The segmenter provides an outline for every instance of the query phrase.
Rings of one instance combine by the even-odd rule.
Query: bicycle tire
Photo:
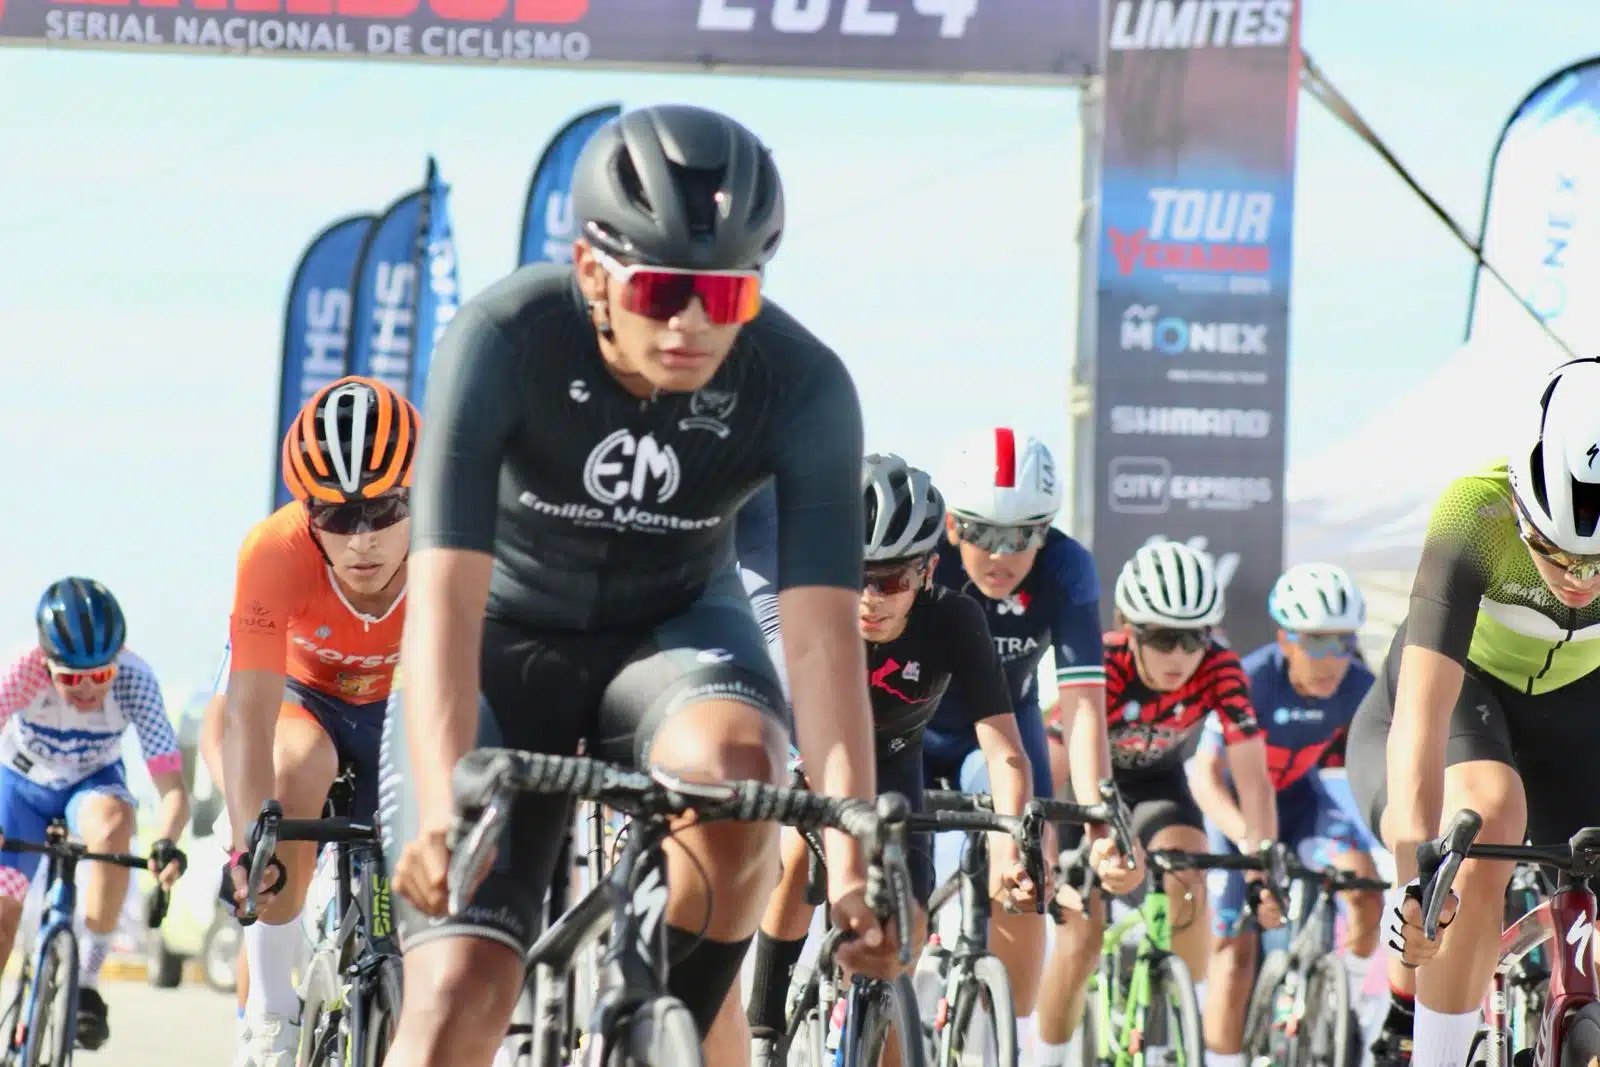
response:
[[[609,1059],[611,1067],[704,1067],[699,1032],[689,1011],[678,998],[663,996],[646,1001],[631,1013],[625,1025],[626,1031],[622,1041],[615,1044]]]
[[[76,1044],[76,1011],[78,970],[78,948],[75,934],[71,926],[61,926],[52,931],[39,947],[34,970],[35,988],[41,995],[35,997],[31,1006],[26,1039],[18,1062],[21,1067],[37,1067],[43,1061],[54,1067],[69,1067]],[[50,1046],[49,1061],[41,1060],[48,1036]],[[65,979],[60,978],[64,966]]]
[[[25,966],[20,975],[15,992],[3,1014],[0,1014],[0,1067],[15,1067],[22,1050],[14,1043],[24,998],[23,993],[27,985],[31,980],[31,971]]]
[[[1570,1017],[1562,1039],[1559,1055],[1558,1067],[1597,1067],[1600,1063],[1600,1004],[1590,1003],[1582,1006]]]
[[[1246,1063],[1254,1063],[1260,1056],[1272,1059],[1283,1051],[1276,1046],[1272,1015],[1279,988],[1288,972],[1289,957],[1285,950],[1277,949],[1267,954],[1258,971],[1246,1012],[1242,1049]]]
[[[997,1063],[1005,1065],[1018,1063],[1018,1044],[1014,1000],[1004,967],[994,955],[985,952],[974,960],[971,971],[961,981],[940,1044],[937,1067],[958,1067],[968,1061],[969,1050],[966,1044],[976,1012],[986,1009],[990,1015]]]
[[[909,975],[902,974],[891,982],[877,982],[863,1014],[864,1023],[855,1038],[859,1051],[855,1062],[863,1067],[929,1067],[920,1015],[917,1008],[915,988]],[[886,1061],[883,1054],[890,1026],[899,1034],[900,1057],[898,1066],[891,1060]]]
[[[1204,1067],[1204,1045],[1196,992],[1191,974],[1181,958],[1175,955],[1168,955],[1153,963],[1151,974],[1150,1004],[1152,1009],[1164,1002],[1170,1004],[1176,1009],[1172,1017],[1176,1021],[1178,1034],[1167,1034],[1166,1046],[1179,1050],[1182,1067]]]
[[[1359,1027],[1352,1025],[1352,999],[1349,976],[1341,957],[1330,955],[1318,958],[1308,977],[1308,1018],[1304,1027],[1308,1040],[1302,1042],[1300,1060],[1307,1067],[1357,1067],[1360,1061]],[[1352,1048],[1352,1034],[1358,1044]]]
[[[385,956],[373,976],[365,1018],[366,1031],[363,1042],[363,1067],[381,1067],[397,1030],[402,999],[402,967],[398,957]]]

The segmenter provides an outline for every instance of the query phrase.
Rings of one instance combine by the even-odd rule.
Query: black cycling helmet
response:
[[[578,157],[572,184],[572,206],[586,239],[610,255],[626,261],[700,270],[759,269],[773,256],[780,242],[785,215],[782,184],[769,152],[750,130],[718,112],[684,105],[661,105],[626,112],[594,133]]]

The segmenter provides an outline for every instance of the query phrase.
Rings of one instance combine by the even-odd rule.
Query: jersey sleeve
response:
[[[736,518],[735,543],[742,583],[764,637],[786,699],[789,695],[786,662],[782,644],[775,574],[777,567],[777,504],[775,487],[769,482],[745,503]]]
[[[1236,654],[1231,650],[1218,647],[1202,663],[1201,670],[1210,672],[1205,690],[1208,694],[1208,708],[1225,744],[1232,745],[1258,737],[1261,732],[1250,697],[1248,679]]]
[[[1489,532],[1495,523],[1516,522],[1507,484],[1487,476],[1470,476],[1452,481],[1437,501],[1425,537],[1411,595],[1406,626],[1406,642],[1437,652],[1465,665],[1483,595],[1486,591],[1492,565],[1491,550],[1501,539]]]
[[[124,655],[121,669],[113,682],[113,694],[133,727],[148,769],[152,776],[182,770],[182,757],[176,737],[167,713],[159,683],[150,667],[139,658]]]
[[[11,661],[0,674],[0,726],[32,702],[51,684],[43,650],[35,646]]]
[[[775,402],[786,409],[774,425],[773,459],[778,520],[777,583],[779,590],[810,585],[859,591],[861,587],[864,519],[860,484],[863,449],[862,413],[855,387],[841,359],[819,344],[794,389],[784,389]]]
[[[263,670],[282,674],[287,668],[289,623],[302,598],[305,586],[304,557],[296,549],[293,536],[281,512],[255,527],[247,536],[238,557],[234,603],[230,620],[228,671]]]
[[[1050,574],[1064,592],[1060,604],[1050,624],[1058,687],[1094,686],[1104,685],[1106,677],[1100,626],[1099,586],[1094,561],[1087,549],[1071,538],[1063,537],[1046,548],[1046,564]]]
[[[939,603],[942,610],[940,646],[946,656],[951,678],[951,685],[960,707],[967,711],[973,723],[996,716],[1013,714],[1013,708],[1007,680],[996,650],[983,608],[972,597],[953,593],[942,598]]]
[[[462,307],[445,332],[430,367],[412,491],[411,551],[441,548],[493,553],[502,465],[507,443],[522,412],[518,354],[493,317],[471,301]]]

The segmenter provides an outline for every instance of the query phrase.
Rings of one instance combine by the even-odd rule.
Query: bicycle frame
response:
[[[387,956],[399,956],[393,937],[389,887],[375,844],[341,843],[335,843],[337,880],[335,899],[340,922],[335,934],[320,941],[307,967],[307,973],[300,986],[306,1003],[318,1002],[330,1008],[342,1006],[348,1017],[349,1063],[364,1063],[368,1006],[367,998],[359,995],[347,998],[343,997],[343,980],[348,974],[359,987]],[[351,891],[359,873],[359,891]]]
[[[1555,1051],[1561,1048],[1569,1015],[1586,1004],[1600,1000],[1600,983],[1594,974],[1592,943],[1593,926],[1596,915],[1596,899],[1583,880],[1564,875],[1556,894],[1521,917],[1501,934],[1500,957],[1484,1007],[1486,1026],[1489,1032],[1486,1050],[1490,1067],[1500,1067],[1510,1062],[1506,1019],[1508,977],[1526,955],[1555,939],[1557,948],[1550,954],[1551,970],[1549,993],[1540,1021],[1534,1052],[1534,1067],[1550,1067],[1555,1061]]]
[[[1121,1063],[1124,1056],[1142,1057],[1142,1051],[1129,1053],[1133,1033],[1145,1033],[1151,992],[1150,969],[1158,956],[1169,952],[1172,932],[1169,902],[1157,876],[1153,885],[1147,885],[1145,895],[1138,908],[1114,922],[1109,922],[1103,934],[1101,952],[1103,960],[1117,958],[1127,934],[1138,927],[1143,929],[1134,960],[1122,1030],[1112,1049],[1111,1020],[1111,1002],[1108,992],[1090,1002],[1098,1005],[1099,1017],[1096,1029],[1096,1060],[1105,1060],[1115,1052],[1116,1062]],[[1099,981],[1104,973],[1103,967],[1094,980]],[[1102,903],[1102,907],[1109,913],[1109,903]]]
[[[63,927],[70,936],[76,937],[73,927],[76,905],[75,869],[76,857],[49,852],[44,855],[48,889],[44,914],[36,935],[34,949],[30,956],[27,972],[31,976],[18,1020],[24,1031],[22,1048],[31,1060],[34,1045],[40,1038],[39,1030],[32,1024],[38,998],[46,977],[39,965],[43,949]],[[69,1026],[76,1015],[78,998],[77,972],[75,968],[68,978],[71,988],[68,1015]],[[7,1035],[7,1046],[15,1048],[15,1034]]]

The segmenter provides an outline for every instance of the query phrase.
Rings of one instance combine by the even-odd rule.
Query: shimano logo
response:
[[[1125,310],[1121,323],[1120,344],[1123,351],[1156,351],[1167,355],[1190,354],[1215,354],[1233,356],[1266,356],[1266,324],[1216,323],[1199,323],[1171,316],[1160,316],[1157,305],[1133,305]]]
[[[1143,435],[1259,439],[1269,436],[1272,421],[1271,412],[1259,409],[1172,407],[1158,407],[1119,405],[1112,408],[1110,414],[1112,433],[1119,435]]]
[[[1288,43],[1293,23],[1293,0],[1120,0],[1114,5],[1108,46],[1112,51],[1169,49],[1282,47]]]

